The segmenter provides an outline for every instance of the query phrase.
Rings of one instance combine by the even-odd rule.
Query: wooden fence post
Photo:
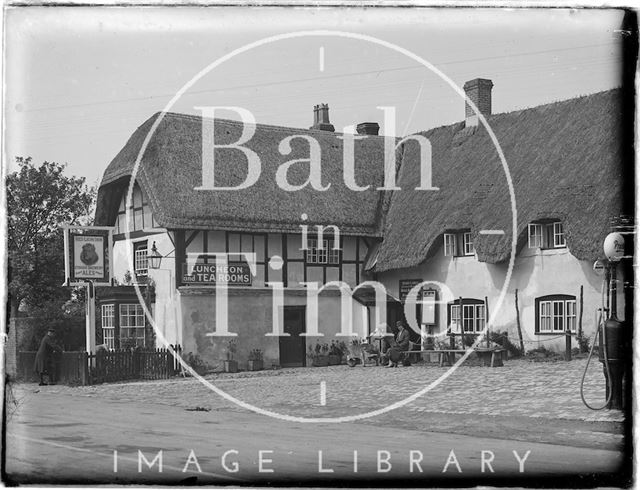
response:
[[[525,352],[523,338],[520,321],[520,315],[518,301],[518,289],[515,289],[515,299],[516,317],[516,321],[517,329],[519,337],[521,354],[522,355],[524,356]]]
[[[490,346],[490,336],[491,332],[488,324],[489,314],[488,303],[488,299],[486,295],[484,299],[485,305],[485,316],[486,338],[486,345],[488,349]]]
[[[78,356],[79,357],[80,373],[81,382],[83,386],[91,385],[90,375],[89,360],[87,352],[80,352]]]
[[[459,297],[460,309],[460,327],[461,349],[465,351],[465,343],[464,324],[464,316],[463,301],[462,297]]]
[[[586,342],[579,342],[583,337],[583,309],[584,305],[583,298],[583,284],[580,287],[580,299],[579,303],[580,311],[578,321],[578,332],[577,330],[578,345],[580,349],[580,352],[584,353],[588,352],[588,347],[583,350],[583,346],[586,347]]]
[[[79,355],[80,372],[81,382],[83,386],[90,385],[89,372],[89,367],[88,365],[89,361],[87,352],[81,352]]]

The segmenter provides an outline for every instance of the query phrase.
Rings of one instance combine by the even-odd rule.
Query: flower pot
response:
[[[263,360],[249,360],[248,363],[248,370],[251,371],[258,371],[263,369]]]
[[[440,362],[439,361],[439,354],[437,353],[427,353],[423,354],[425,355],[427,362],[434,363]]]
[[[328,361],[329,365],[339,365],[341,362],[341,356],[337,355],[329,355],[328,357]]]
[[[328,356],[324,355],[319,355],[313,358],[312,365],[316,367],[321,367],[328,366],[329,364],[329,360]]]
[[[235,360],[225,360],[224,363],[224,371],[230,373],[234,373],[238,372],[238,362]]]

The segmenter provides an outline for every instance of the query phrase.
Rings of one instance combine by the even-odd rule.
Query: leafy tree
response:
[[[64,254],[62,224],[86,225],[91,223],[96,189],[87,187],[84,178],[64,175],[65,165],[46,161],[38,166],[34,165],[31,158],[16,157],[20,169],[6,176],[6,189],[8,227],[7,242],[9,269],[8,289],[11,315],[16,315],[21,305],[29,309],[43,309],[56,302],[60,307],[71,298],[69,289],[60,287],[64,281]]]

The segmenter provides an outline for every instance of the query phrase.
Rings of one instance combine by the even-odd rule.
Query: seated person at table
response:
[[[390,342],[390,346],[387,351],[387,355],[389,358],[389,363],[386,367],[397,367],[398,363],[402,357],[402,352],[409,350],[409,346],[410,338],[408,330],[405,327],[402,321],[397,321],[396,325],[398,329],[398,333],[396,334],[395,339]]]

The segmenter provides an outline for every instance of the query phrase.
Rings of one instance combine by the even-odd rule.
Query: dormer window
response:
[[[534,222],[529,224],[528,231],[528,244],[529,248],[551,249],[552,248],[562,248],[566,247],[566,243],[563,223],[560,221],[554,221],[552,222]]]
[[[455,257],[466,256],[473,256],[475,252],[472,234],[469,230],[464,231],[444,233],[444,252],[445,256],[451,256]]]

